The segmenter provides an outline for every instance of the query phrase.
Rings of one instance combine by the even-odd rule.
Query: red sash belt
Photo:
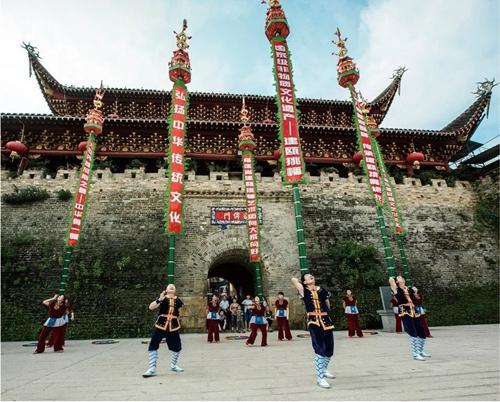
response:
[[[329,315],[325,312],[308,312],[307,315],[310,316],[326,316]]]

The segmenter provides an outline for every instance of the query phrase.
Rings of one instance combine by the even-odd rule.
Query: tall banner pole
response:
[[[261,270],[260,233],[258,214],[258,194],[254,171],[254,150],[256,146],[254,136],[248,123],[250,119],[245,103],[244,97],[241,112],[241,119],[244,126],[240,128],[239,141],[239,147],[242,153],[243,167],[243,177],[246,199],[246,215],[249,244],[249,254],[250,262],[254,264],[256,280],[255,283],[256,293],[260,298],[264,298]]]
[[[395,189],[390,181],[390,177],[385,166],[383,155],[380,149],[377,139],[380,135],[380,131],[377,123],[373,117],[369,115],[370,109],[365,99],[358,93],[361,100],[361,107],[368,130],[371,136],[371,142],[374,150],[375,158],[379,167],[384,187],[384,195],[386,211],[389,216],[389,221],[391,229],[394,235],[400,256],[400,260],[405,280],[408,285],[412,287],[412,279],[409,270],[408,262],[404,248],[403,242],[406,232],[400,210],[397,201]],[[400,70],[400,74],[404,73],[404,69]]]
[[[291,57],[286,40],[289,34],[289,28],[285,14],[278,0],[270,0],[266,15],[265,33],[270,43],[273,60],[273,69],[277,94],[276,101],[278,107],[280,150],[281,176],[283,185],[291,185],[292,189],[296,227],[297,245],[299,256],[300,275],[309,273],[308,266],[300,194],[298,184],[304,183],[305,169],[300,142],[299,129],[299,123],[300,113],[297,107]]]
[[[183,221],[184,215],[183,202],[184,178],[185,168],[184,164],[186,129],[186,121],[189,105],[188,91],[186,85],[191,81],[191,69],[189,57],[187,40],[192,38],[186,35],[187,21],[183,19],[183,26],[180,33],[175,32],[177,48],[173,53],[169,66],[169,77],[173,84],[171,95],[171,104],[168,122],[169,143],[167,151],[167,173],[166,206],[164,215],[165,231],[168,241],[167,284],[175,284],[175,251],[176,237],[184,231]]]
[[[71,214],[69,227],[66,238],[63,259],[63,268],[60,281],[59,294],[65,294],[73,252],[79,243],[83,224],[87,207],[87,198],[90,192],[90,187],[97,144],[97,136],[102,135],[103,119],[101,109],[103,105],[102,99],[104,95],[104,90],[101,82],[100,88],[96,90],[95,96],[93,102],[93,108],[88,112],[84,126],[84,130],[88,137],[86,142],[82,142],[79,146],[80,149],[85,149],[84,153],[78,189],[75,196],[73,207]]]
[[[379,228],[383,245],[387,272],[389,276],[395,277],[395,269],[394,258],[387,231],[383,210],[385,203],[385,199],[384,194],[385,190],[384,179],[379,165],[377,161],[376,150],[372,142],[372,137],[369,132],[363,111],[361,101],[355,88],[355,85],[359,79],[359,73],[354,62],[347,54],[347,50],[345,46],[345,42],[347,38],[342,38],[338,27],[336,34],[338,39],[335,43],[339,49],[337,54],[339,58],[337,66],[338,78],[339,85],[349,90],[354,110],[353,118],[356,130],[359,151],[363,158],[363,167],[368,183],[369,192],[374,201],[377,215],[377,224]]]

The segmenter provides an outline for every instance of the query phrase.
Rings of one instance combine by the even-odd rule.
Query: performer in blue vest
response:
[[[394,294],[398,302],[399,312],[405,331],[410,336],[410,345],[412,354],[414,359],[420,361],[425,361],[427,357],[431,357],[431,355],[427,354],[424,349],[426,338],[426,334],[419,318],[420,314],[415,310],[415,306],[413,301],[414,297],[414,289],[406,287],[405,279],[401,276],[397,276],[395,280],[392,276],[389,279],[389,283]]]
[[[148,369],[143,375],[145,378],[157,375],[156,370],[158,355],[158,349],[161,341],[165,338],[169,349],[172,353],[170,366],[172,371],[177,372],[185,371],[177,365],[179,356],[182,347],[179,332],[180,327],[179,318],[180,309],[184,303],[175,295],[176,289],[173,284],[169,284],[156,300],[149,304],[149,310],[159,309],[159,313],[152,333],[152,337],[148,348],[149,356],[149,365]]]
[[[330,384],[324,378],[336,378],[327,369],[334,350],[333,324],[328,314],[330,308],[329,297],[329,292],[325,289],[315,285],[315,279],[313,275],[307,274],[303,274],[300,281],[296,278],[292,278],[292,282],[303,300],[307,315],[307,324],[311,338],[312,344],[315,354],[314,362],[316,370],[317,384],[323,388],[330,388]]]

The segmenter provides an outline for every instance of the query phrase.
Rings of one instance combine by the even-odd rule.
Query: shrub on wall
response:
[[[46,190],[38,188],[34,186],[31,186],[21,189],[14,187],[14,192],[2,195],[2,201],[8,204],[17,204],[30,203],[38,201],[42,201],[49,198],[49,194]]]
[[[57,192],[57,198],[61,201],[66,201],[71,199],[72,197],[71,191],[62,189]]]
[[[499,235],[499,208],[500,202],[499,191],[482,194],[481,195],[475,207],[475,215],[478,226],[491,231],[496,234],[497,238]]]

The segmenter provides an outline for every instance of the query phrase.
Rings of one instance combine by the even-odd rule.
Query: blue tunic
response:
[[[332,330],[334,327],[332,322],[328,314],[329,309],[326,303],[329,297],[329,293],[325,288],[316,287],[312,291],[304,286],[304,295],[303,299],[307,315],[307,323],[308,327],[312,325],[322,328],[324,330]]]

